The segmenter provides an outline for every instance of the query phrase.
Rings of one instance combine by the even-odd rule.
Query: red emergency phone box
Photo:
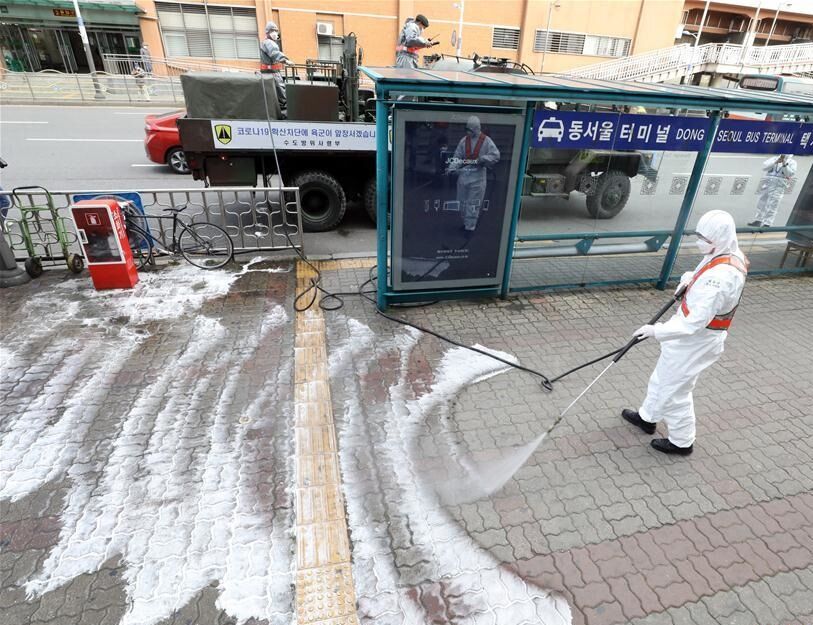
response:
[[[82,200],[71,205],[70,210],[94,286],[98,290],[120,288],[132,288],[138,281],[137,269],[133,259],[122,214],[116,199],[100,199],[98,200]]]

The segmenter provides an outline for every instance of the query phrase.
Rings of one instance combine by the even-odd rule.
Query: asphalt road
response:
[[[165,108],[68,106],[2,106],[0,110],[0,153],[10,165],[0,173],[0,183],[6,189],[24,185],[40,185],[52,190],[112,190],[203,187],[202,183],[173,173],[167,167],[149,162],[143,147],[144,115],[172,110]],[[532,199],[524,203],[520,233],[537,233],[656,229],[672,229],[684,194],[674,189],[675,180],[688,175],[691,170],[694,153],[666,153],[659,165],[659,180],[656,189],[645,190],[646,179],[638,175],[633,181],[629,202],[621,214],[610,220],[594,220],[587,215],[584,195],[572,193],[570,199]],[[708,165],[693,219],[713,207],[731,211],[740,226],[752,220],[759,196],[757,192],[764,156],[744,155],[715,155]],[[307,234],[305,244],[309,254],[350,254],[373,251],[376,247],[374,227],[359,206],[351,205],[342,226],[330,233]],[[784,224],[811,166],[812,158],[800,159],[795,189],[783,199],[776,224]],[[733,193],[736,179],[746,179],[742,194]],[[716,180],[717,190],[706,188],[711,178]]]
[[[145,115],[173,110],[168,108],[69,106],[0,106],[0,154],[10,165],[0,172],[0,186],[6,189],[28,185],[39,185],[51,190],[129,190],[175,188],[204,188],[202,182],[172,173],[167,166],[152,163],[147,157],[143,145]],[[310,254],[351,254],[375,250],[375,228],[359,206],[351,205],[341,227],[330,233],[310,233],[305,236],[306,251]]]

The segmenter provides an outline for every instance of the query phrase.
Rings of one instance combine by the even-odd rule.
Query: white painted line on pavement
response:
[[[48,121],[27,121],[5,120],[0,120],[0,124],[48,124]]]
[[[142,143],[144,139],[104,139],[82,138],[27,138],[26,141],[56,142],[137,142]]]

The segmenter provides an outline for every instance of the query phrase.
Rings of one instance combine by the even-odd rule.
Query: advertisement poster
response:
[[[497,285],[501,283],[514,198],[521,141],[522,114],[449,111],[403,110],[396,113],[394,152],[393,286],[397,289],[418,289]]]

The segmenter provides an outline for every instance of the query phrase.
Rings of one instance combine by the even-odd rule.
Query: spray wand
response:
[[[551,380],[551,384],[569,375],[574,372],[614,355],[613,359],[605,368],[565,409],[554,422],[543,436],[543,437],[550,433],[561,421],[570,409],[597,383],[600,378],[612,368],[632,347],[645,340],[636,336],[631,339],[624,347],[573,369]],[[683,297],[688,286],[684,284],[673,296],[656,314],[648,323],[651,325],[656,323],[659,319],[671,309],[673,305]]]

